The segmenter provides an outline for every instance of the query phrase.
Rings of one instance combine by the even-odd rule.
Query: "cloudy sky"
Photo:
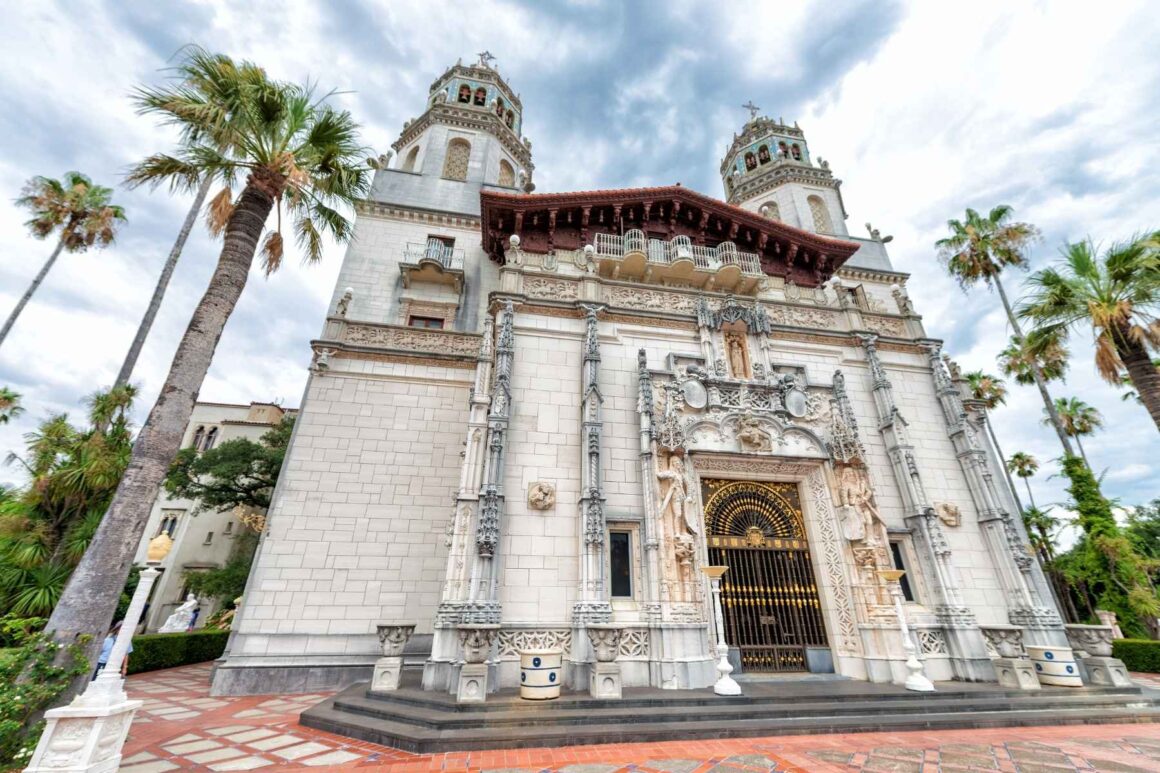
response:
[[[802,124],[814,154],[824,156],[841,179],[852,233],[868,221],[896,238],[890,246],[896,267],[914,275],[909,286],[931,334],[943,338],[966,369],[991,369],[1007,335],[996,297],[980,289],[965,295],[940,271],[932,247],[950,216],[1004,202],[1046,234],[1032,264],[1045,265],[1063,242],[1088,236],[1106,242],[1160,224],[1160,58],[1160,16],[1149,2],[794,3],[666,2],[369,2],[43,2],[10,5],[0,38],[0,312],[6,314],[50,250],[21,227],[27,216],[12,204],[26,178],[78,169],[105,185],[118,185],[129,163],[170,146],[172,135],[135,113],[126,95],[135,83],[158,83],[179,48],[189,42],[260,63],[278,78],[317,80],[363,123],[365,143],[384,152],[406,121],[420,113],[431,81],[456,59],[488,48],[525,105],[525,133],[533,140],[538,191],[682,184],[719,197],[718,163],[746,114],[738,105],[752,98],[769,115]],[[0,350],[0,380],[24,395],[27,414],[0,432],[0,453],[22,448],[21,436],[51,412],[81,413],[84,396],[113,380],[189,202],[181,197],[117,188],[131,221],[112,250],[63,257]],[[321,266],[288,265],[268,281],[256,271],[218,349],[201,398],[218,401],[278,400],[297,406],[304,385],[309,341],[318,331],[343,253],[332,248]],[[1130,504],[1159,496],[1160,437],[1145,412],[1095,377],[1088,340],[1080,340],[1062,395],[1076,395],[1101,409],[1109,427],[1084,443],[1097,470],[1107,469],[1105,492]],[[134,379],[142,387],[139,420],[151,405],[179,337],[212,269],[218,251],[201,229],[189,243]],[[1011,399],[995,418],[1004,451],[1026,450],[1043,460],[1045,471],[1033,483],[1039,503],[1063,500],[1061,481],[1050,478],[1059,444],[1039,422],[1042,406],[1033,390],[1012,386]],[[18,481],[17,470],[6,468],[0,480]]]

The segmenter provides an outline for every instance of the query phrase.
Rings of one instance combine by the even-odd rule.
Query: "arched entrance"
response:
[[[739,648],[743,670],[755,672],[802,671],[807,669],[806,648],[828,646],[816,581],[811,562],[798,489],[795,484],[702,479],[706,531],[710,563],[730,567],[722,581],[721,598],[727,644]]]

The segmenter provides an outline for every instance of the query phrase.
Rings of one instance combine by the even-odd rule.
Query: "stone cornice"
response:
[[[478,217],[444,212],[417,207],[387,204],[371,200],[364,200],[356,203],[356,212],[361,215],[371,215],[393,219],[420,222],[453,227],[478,230],[481,226],[481,221]]]
[[[845,264],[837,270],[836,274],[841,278],[845,278],[893,284],[896,283],[904,286],[910,275],[906,273],[856,267]]]
[[[412,356],[418,355],[425,359],[455,367],[473,366],[481,354],[482,334],[440,329],[431,329],[375,323],[351,322],[341,317],[330,317],[327,321],[324,338],[311,342],[316,355],[323,350],[365,354]]]

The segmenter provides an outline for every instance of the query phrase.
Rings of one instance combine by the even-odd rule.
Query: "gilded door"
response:
[[[739,648],[743,670],[757,672],[806,671],[806,647],[828,646],[806,535],[797,485],[709,479],[703,481],[703,496],[710,563],[730,567],[722,580],[721,599],[727,644]]]

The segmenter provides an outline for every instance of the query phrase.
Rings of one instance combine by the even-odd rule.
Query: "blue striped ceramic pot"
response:
[[[545,649],[520,651],[521,670],[520,675],[520,690],[521,698],[531,700],[546,700],[558,698],[560,694],[562,675],[562,649]]]

